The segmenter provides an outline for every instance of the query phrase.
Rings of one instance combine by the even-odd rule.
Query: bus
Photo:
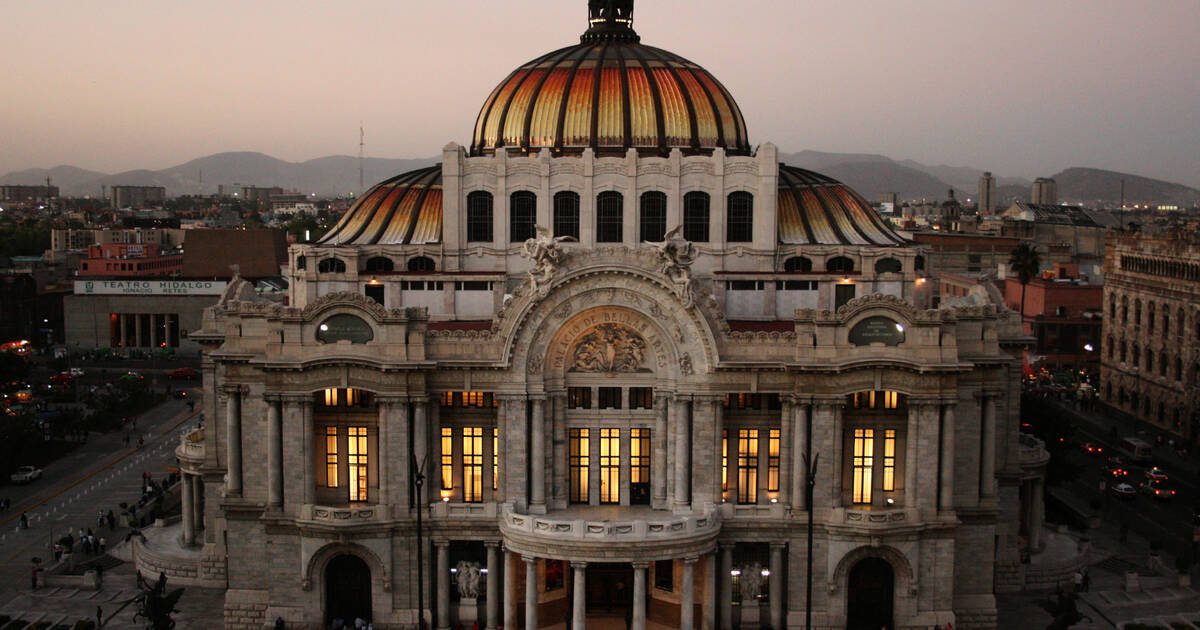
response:
[[[1141,439],[1133,437],[1126,437],[1121,440],[1118,446],[1119,450],[1129,458],[1131,462],[1138,463],[1146,463],[1150,462],[1152,454],[1152,446],[1147,442]]]

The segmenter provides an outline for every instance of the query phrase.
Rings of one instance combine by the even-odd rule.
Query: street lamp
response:
[[[811,611],[813,556],[814,510],[813,498],[819,454],[814,455],[810,462],[809,456],[805,452],[803,459],[807,475],[805,493],[808,512],[807,533],[807,566],[806,579],[805,630],[811,630]]]

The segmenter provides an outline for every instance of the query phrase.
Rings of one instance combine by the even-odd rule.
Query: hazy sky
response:
[[[219,151],[252,150],[295,161],[333,154],[357,154],[359,121],[364,124],[369,157],[423,157],[436,155],[447,141],[467,144],[479,108],[493,87],[521,62],[576,41],[586,26],[586,0],[356,0],[343,2],[232,0],[0,0],[0,59],[4,59],[0,103],[0,172],[68,164],[109,172],[138,168],[164,168]],[[728,87],[743,109],[753,145],[771,140],[785,151],[871,152],[928,162],[979,167],[1007,176],[1048,175],[1073,165],[1126,171],[1200,186],[1200,7],[1198,0],[735,0],[638,0],[634,23],[644,42],[676,52],[706,67]]]

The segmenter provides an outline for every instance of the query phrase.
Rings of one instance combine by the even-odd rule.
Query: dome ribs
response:
[[[630,105],[631,97],[630,90],[629,79],[625,62],[625,55],[618,55],[617,60],[619,69],[620,85],[620,93],[622,100],[622,118],[623,134],[622,132],[623,144],[622,149],[626,151],[634,144],[632,132],[632,113]]]
[[[534,114],[537,107],[537,101],[543,96],[548,96],[541,90],[552,75],[560,62],[569,56],[574,47],[567,47],[550,54],[550,65],[540,79],[531,96],[525,113],[524,126],[521,132],[520,147],[527,152],[529,148]],[[565,100],[565,93],[560,93],[559,98]]]
[[[609,44],[606,42],[601,44],[594,71],[593,84],[593,90],[591,95],[593,100],[592,105],[590,122],[589,145],[594,151],[598,149],[599,107],[602,74],[604,61]]]
[[[797,213],[801,230],[804,232],[807,243],[814,244],[818,242],[814,232],[808,220],[807,214],[804,210],[803,200],[797,191],[796,176],[790,169],[781,168],[779,172],[782,179],[786,182],[788,187],[787,191],[788,195],[795,205],[795,210]]]
[[[673,79],[676,87],[687,109],[690,134],[686,140],[689,148],[697,151],[700,147],[699,135],[695,110],[689,91],[677,73],[671,60],[663,59],[658,50],[651,47],[644,47],[658,56],[665,70]]]
[[[525,83],[536,69],[538,65],[559,51],[553,51],[534,60],[523,67],[524,73],[514,86],[511,77],[506,83],[512,86],[508,91],[504,106],[497,121],[494,145],[497,149],[505,146],[505,127],[510,109],[517,94]]]
[[[633,52],[644,73],[652,94],[654,102],[656,129],[656,143],[660,152],[664,153],[668,151],[663,109],[662,105],[663,101],[657,79],[640,51],[634,48]]]
[[[399,205],[407,189],[401,185],[396,185],[382,201],[372,214],[369,221],[365,222],[364,227],[356,237],[351,240],[353,244],[373,244],[378,242],[379,238],[386,230],[396,209]],[[382,210],[386,205],[387,211]]]
[[[420,194],[415,203],[403,236],[401,240],[401,244],[409,244],[420,217],[424,214],[424,206],[426,198],[429,194],[435,180],[441,176],[441,165],[439,164],[433,169],[429,169],[420,180],[412,185],[414,188],[420,185]]]
[[[578,75],[579,69],[583,62],[588,56],[588,49],[582,49],[579,55],[569,73],[567,81],[564,87],[557,120],[556,130],[553,139],[553,150],[557,152],[562,149],[565,141],[565,122],[568,109],[575,80]]]

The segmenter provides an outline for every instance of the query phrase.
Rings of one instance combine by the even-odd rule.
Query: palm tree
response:
[[[1021,243],[1010,253],[1009,266],[1017,275],[1018,279],[1022,286],[1020,314],[1024,317],[1025,296],[1026,288],[1029,282],[1038,275],[1040,268],[1040,256],[1035,246],[1028,243]]]

